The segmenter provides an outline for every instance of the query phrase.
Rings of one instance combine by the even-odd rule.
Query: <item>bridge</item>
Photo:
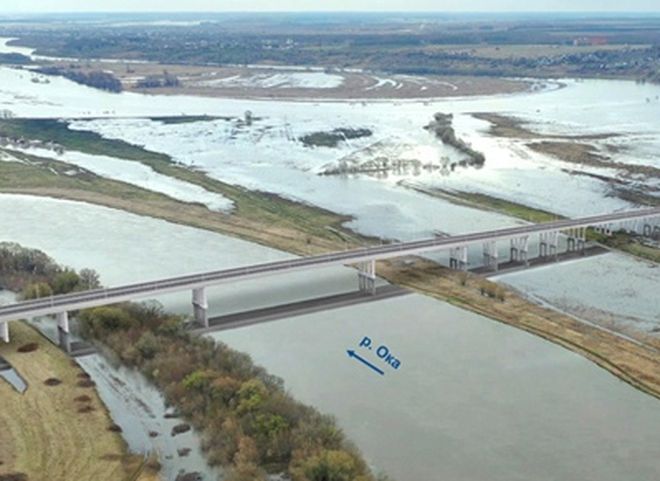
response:
[[[0,337],[9,342],[8,322],[37,316],[56,315],[60,331],[69,334],[68,312],[76,310],[153,297],[158,295],[187,290],[192,291],[192,302],[195,321],[203,327],[209,327],[206,287],[305,270],[310,270],[333,266],[357,265],[358,287],[361,292],[371,294],[376,293],[376,261],[405,256],[425,254],[442,251],[449,251],[451,269],[468,270],[468,249],[475,245],[483,245],[483,266],[494,271],[498,270],[499,260],[498,243],[509,242],[509,260],[528,266],[528,256],[531,236],[538,235],[539,258],[558,257],[560,236],[564,237],[567,251],[583,251],[586,243],[586,228],[592,228],[606,235],[622,230],[637,233],[649,237],[660,237],[660,208],[653,208],[562,220],[547,223],[521,226],[468,234],[373,246],[292,259],[176,277],[129,285],[78,292],[26,301],[0,307]]]

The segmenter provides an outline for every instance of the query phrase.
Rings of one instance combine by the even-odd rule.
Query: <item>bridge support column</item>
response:
[[[643,235],[644,237],[648,237],[650,238],[652,234],[653,228],[651,224],[645,223],[643,227]]]
[[[579,251],[584,254],[586,235],[586,228],[573,228],[566,231],[567,239],[567,252],[574,252]]]
[[[60,347],[67,352],[71,352],[70,343],[70,330],[68,312],[64,311],[56,314],[56,318],[58,327],[58,338]]]
[[[528,254],[529,236],[523,236],[523,237],[511,239],[510,256],[510,260],[513,262],[524,262],[527,267],[529,265],[528,258]]]
[[[370,261],[362,262],[358,264],[358,281],[359,291],[373,295],[374,295],[376,291],[376,272],[375,259]]]
[[[198,324],[204,327],[209,327],[208,316],[208,303],[206,289],[205,287],[201,287],[193,289],[192,293],[193,315],[194,321]]]
[[[576,229],[576,248],[584,255],[586,244],[586,228],[582,227]]]
[[[541,258],[545,258],[549,256],[553,256],[556,261],[558,258],[558,241],[559,235],[558,231],[553,231],[551,232],[545,232],[540,234],[539,255]]]
[[[494,271],[498,271],[498,254],[497,245],[496,241],[489,241],[484,243],[484,266],[493,270]]]
[[[450,269],[456,270],[467,271],[468,267],[468,246],[459,246],[461,247],[451,248],[450,251]]]
[[[9,321],[2,321],[4,322],[0,322],[0,339],[6,343],[10,343],[9,332]]]

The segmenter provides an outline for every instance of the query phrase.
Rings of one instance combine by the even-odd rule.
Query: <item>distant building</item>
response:
[[[0,110],[0,119],[9,119],[14,117],[14,115],[12,111],[11,110],[3,109],[4,110]]]

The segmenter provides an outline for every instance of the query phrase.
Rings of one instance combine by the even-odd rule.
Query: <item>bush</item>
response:
[[[34,342],[33,342],[22,345],[18,349],[17,347],[17,352],[22,353],[27,353],[31,352],[36,351],[39,347],[38,343]]]
[[[331,451],[326,450],[317,455],[310,458],[303,463],[301,471],[305,477],[294,477],[294,481],[353,481],[355,477],[359,474],[356,461],[352,455],[344,451],[335,450]]]
[[[71,270],[66,270],[57,274],[52,282],[52,289],[55,294],[64,294],[72,292],[76,290],[80,287],[81,282],[81,278],[75,271]]]
[[[25,287],[21,294],[21,299],[28,300],[35,299],[52,296],[54,293],[50,285],[44,282],[38,282],[29,284]]]

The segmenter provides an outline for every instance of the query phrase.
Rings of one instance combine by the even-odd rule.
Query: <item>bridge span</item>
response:
[[[47,315],[56,315],[60,331],[69,334],[68,312],[76,310],[147,298],[163,294],[191,289],[194,318],[200,325],[208,327],[208,305],[206,287],[291,272],[343,265],[358,265],[358,285],[361,292],[374,293],[376,284],[376,261],[391,258],[442,251],[450,251],[450,268],[464,270],[468,269],[468,247],[483,244],[484,267],[495,271],[499,268],[498,242],[510,242],[510,261],[528,265],[529,240],[532,235],[539,235],[539,257],[557,257],[560,236],[565,236],[567,251],[583,251],[586,241],[586,229],[590,227],[607,235],[619,230],[638,233],[647,236],[660,236],[660,207],[592,216],[578,219],[569,219],[540,224],[529,225],[454,236],[380,245],[286,260],[270,262],[122,286],[73,293],[20,302],[0,307],[0,338],[9,341],[8,322],[23,318]]]

